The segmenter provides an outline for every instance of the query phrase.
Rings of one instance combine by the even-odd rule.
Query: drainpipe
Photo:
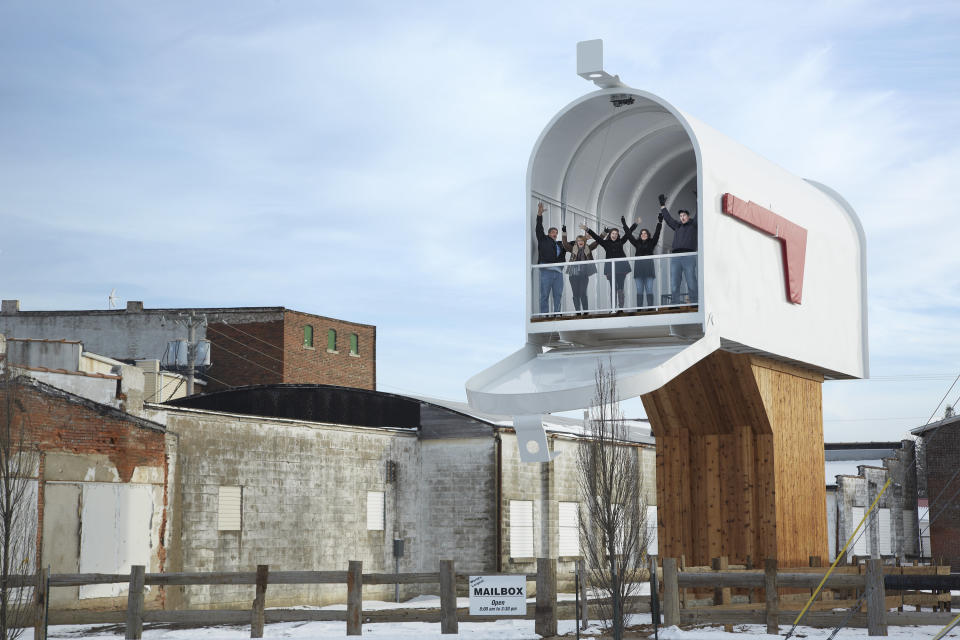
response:
[[[495,454],[496,458],[495,481],[496,523],[496,571],[500,574],[503,570],[502,554],[503,546],[502,536],[503,532],[503,525],[502,520],[503,516],[502,501],[502,477],[503,473],[502,454],[502,442],[499,430],[495,430]]]

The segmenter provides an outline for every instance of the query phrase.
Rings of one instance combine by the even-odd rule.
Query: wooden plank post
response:
[[[125,638],[139,640],[142,636],[144,597],[145,565],[133,565],[131,568],[128,592],[126,629]]]
[[[34,595],[35,610],[34,625],[34,640],[46,640],[47,636],[47,616],[49,593],[48,587],[49,577],[49,568],[39,568],[36,577],[37,582],[35,586]]]
[[[663,625],[667,627],[679,625],[680,621],[679,592],[678,585],[677,558],[663,558]]]
[[[872,558],[867,560],[865,585],[867,609],[867,627],[869,636],[887,636],[885,589],[883,578],[883,569],[880,558]]]
[[[269,565],[257,565],[255,597],[253,603],[251,614],[251,627],[250,638],[262,638],[264,633],[265,613],[265,595],[267,587],[269,571]]]
[[[441,560],[439,569],[440,581],[441,621],[441,634],[458,634],[458,628],[456,586],[456,576],[453,560]]]
[[[557,636],[557,593],[556,570],[556,559],[538,558],[537,563],[536,597],[535,616],[535,633],[545,637]]]
[[[582,603],[581,611],[580,630],[586,630],[589,624],[587,592],[587,573],[585,569],[585,562],[582,557],[578,561],[578,569],[580,577],[580,599]]]
[[[714,595],[713,597],[715,605],[726,605],[731,603],[731,589],[728,587],[721,588],[719,587],[714,589]],[[727,571],[729,568],[729,561],[727,555],[711,559],[711,567],[713,571]]]
[[[346,635],[362,635],[362,561],[349,561],[347,579],[347,631]]]
[[[779,632],[779,606],[777,590],[777,559],[773,558],[767,558],[764,565],[765,571],[764,579],[765,597],[766,609],[765,607],[766,618],[767,634],[777,635]]]

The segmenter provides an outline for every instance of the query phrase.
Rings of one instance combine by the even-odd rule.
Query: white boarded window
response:
[[[889,508],[881,508],[879,511],[878,527],[879,531],[879,551],[880,555],[892,555],[891,534],[891,512]]]
[[[647,551],[649,555],[658,555],[658,537],[657,506],[647,506],[646,511],[646,525],[648,541]]]
[[[511,500],[509,505],[510,511],[510,556],[517,558],[530,558],[534,557],[533,543],[534,539],[533,524],[533,502]]]
[[[384,492],[378,491],[367,491],[367,530],[372,531],[383,531],[385,520],[385,507]]]
[[[857,537],[852,549],[852,551],[847,551],[852,555],[864,556],[868,555],[868,548],[869,532],[868,530],[869,522],[865,522],[857,533]],[[865,509],[862,507],[851,507],[851,515],[850,531],[853,531],[864,517]]]
[[[242,488],[239,486],[220,486],[218,497],[218,531],[241,531],[242,498]]]
[[[580,556],[579,541],[579,504],[575,502],[559,502],[558,514],[559,528],[559,546],[558,551],[560,556]]]
[[[151,566],[151,528],[155,507],[153,490],[151,486],[138,484],[82,483],[79,529],[80,539],[79,571],[85,573],[129,573],[131,565]],[[127,584],[80,585],[78,595],[79,599],[110,597],[118,596],[127,590]]]

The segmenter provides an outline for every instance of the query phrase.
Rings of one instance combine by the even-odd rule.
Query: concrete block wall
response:
[[[388,485],[385,474],[386,460],[395,459],[402,470],[418,467],[416,434],[331,426],[315,427],[292,421],[242,418],[211,413],[170,411],[167,418],[169,428],[180,435],[179,457],[181,518],[175,537],[182,571],[226,571],[253,570],[257,564],[269,564],[274,570],[345,569],[349,560],[363,560],[365,572],[393,571],[392,542],[395,532],[404,536],[408,549],[419,545],[417,492],[402,482]],[[186,588],[178,596],[188,608],[249,606],[253,596],[251,586],[208,586]],[[343,602],[346,585],[276,586],[268,589],[267,606]],[[218,490],[222,486],[242,486],[242,526],[240,531],[217,531]],[[368,531],[366,521],[367,490],[385,492],[385,531]],[[364,596],[373,599],[393,598],[393,586],[366,587]]]

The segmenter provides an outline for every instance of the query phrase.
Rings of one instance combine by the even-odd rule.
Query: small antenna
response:
[[[116,295],[116,290],[117,289],[113,288],[110,293],[108,297],[108,308],[112,310],[117,308],[117,302],[119,299]]]

